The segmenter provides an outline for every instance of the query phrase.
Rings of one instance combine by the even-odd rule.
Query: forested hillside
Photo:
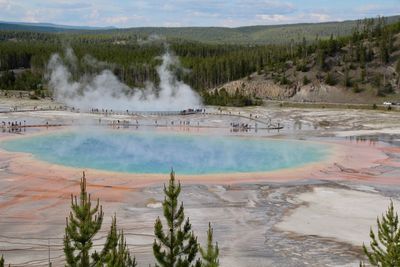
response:
[[[138,39],[141,39],[156,35],[171,40],[175,39],[205,43],[220,44],[243,44],[247,45],[252,44],[283,44],[291,42],[301,42],[305,37],[306,41],[314,41],[316,38],[323,39],[329,38],[332,34],[336,37],[341,36],[350,35],[355,27],[359,26],[360,21],[356,20],[348,20],[350,21],[336,22],[310,23],[283,25],[269,25],[249,26],[233,28],[223,27],[143,27],[118,29],[110,27],[101,28],[69,26],[51,24],[35,23],[12,23],[0,22],[0,30],[46,32],[56,33],[98,35],[111,35],[125,41],[131,41],[133,36]],[[400,16],[387,17],[387,23],[394,23],[400,20]]]
[[[339,37],[332,34],[329,38],[321,38],[317,34],[310,42],[304,35],[299,42],[294,40],[285,44],[244,45],[208,44],[178,39],[169,40],[167,47],[164,39],[150,38],[144,39],[125,30],[114,34],[104,32],[90,33],[53,33],[14,31],[0,31],[0,89],[9,90],[34,90],[37,96],[49,95],[46,89],[46,66],[51,55],[57,52],[63,54],[68,46],[75,52],[77,66],[74,70],[73,78],[81,77],[83,73],[87,74],[96,73],[104,69],[111,69],[122,81],[131,86],[142,87],[146,81],[158,82],[156,66],[160,64],[160,56],[168,49],[179,57],[181,64],[174,69],[176,76],[204,94],[206,103],[226,104],[228,96],[222,101],[215,101],[211,99],[221,99],[221,96],[210,95],[209,90],[239,79],[251,80],[254,73],[258,73],[258,78],[285,88],[285,97],[292,97],[305,85],[321,83],[348,88],[356,94],[368,90],[379,96],[396,93],[400,67],[397,63],[399,56],[399,42],[397,38],[400,31],[400,22],[392,23],[385,18],[363,20],[358,22],[349,35]],[[230,95],[236,94],[236,101],[229,101],[240,105],[255,103],[249,98],[274,98],[247,90],[242,86],[237,86]]]
[[[155,34],[165,36],[171,39],[179,39],[195,41],[205,43],[209,43],[218,44],[222,43],[231,44],[285,44],[291,42],[300,42],[304,38],[309,42],[313,41],[317,38],[322,39],[328,38],[332,35],[337,36],[343,36],[350,35],[352,31],[360,22],[358,21],[346,21],[342,22],[311,23],[307,24],[275,25],[269,25],[251,26],[234,28],[212,27],[154,28],[134,28],[123,30],[118,30],[114,32],[131,33],[138,35],[148,35]],[[400,16],[387,17],[387,23],[399,22]]]
[[[303,44],[289,45],[278,54],[276,49],[272,60],[267,57],[263,62],[264,67],[260,68],[261,64],[257,66],[257,71],[244,78],[218,86],[218,90],[213,90],[204,94],[206,102],[217,104],[229,103],[232,96],[237,95],[244,95],[256,98],[278,99],[279,100],[288,99],[296,101],[327,102],[382,103],[385,99],[391,102],[399,102],[400,86],[400,23],[388,24],[382,19],[378,25],[366,19],[361,26],[354,29],[352,35],[336,38],[332,37],[327,40],[320,40],[313,44],[308,44],[304,39]]]

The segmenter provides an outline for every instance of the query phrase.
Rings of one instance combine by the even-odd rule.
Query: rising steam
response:
[[[85,110],[93,108],[104,109],[146,111],[160,111],[181,110],[189,108],[195,108],[201,106],[201,100],[199,96],[189,85],[177,80],[171,71],[170,66],[176,63],[175,58],[166,52],[162,57],[162,63],[157,69],[160,80],[160,85],[156,88],[153,83],[147,82],[145,88],[131,88],[122,82],[109,70],[104,70],[95,75],[84,74],[78,79],[73,79],[72,71],[76,68],[77,60],[71,48],[67,49],[64,60],[59,54],[53,54],[51,57],[47,67],[48,71],[49,86],[53,90],[56,100],[71,106]],[[93,64],[99,63],[95,59],[91,58]]]

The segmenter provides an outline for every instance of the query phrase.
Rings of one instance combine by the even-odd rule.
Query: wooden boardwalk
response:
[[[181,111],[155,111],[111,112],[81,112],[77,110],[70,110],[71,112],[87,114],[94,114],[106,116],[118,115],[137,116],[144,115],[161,117],[180,116],[184,117],[192,115],[225,116],[245,119],[260,124],[260,126],[245,124],[248,126],[243,128],[243,122],[236,127],[230,126],[195,125],[160,124],[140,124],[123,121],[119,123],[92,124],[87,126],[100,126],[123,127],[137,127],[141,126],[148,127],[175,127],[198,128],[222,128],[245,129],[272,130],[279,130],[285,128],[278,123],[274,124],[270,120],[266,121],[254,116],[247,116],[240,114],[221,112],[192,112],[184,113]],[[3,125],[2,128],[10,129],[27,128],[57,127],[68,126],[75,126],[71,124],[61,124],[29,124],[12,126],[8,125]],[[29,112],[52,111],[65,111],[68,109],[18,109],[16,110],[6,110],[0,111],[0,113],[16,113]],[[75,125],[79,127],[79,124]]]

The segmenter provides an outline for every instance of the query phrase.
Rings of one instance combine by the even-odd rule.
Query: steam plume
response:
[[[175,63],[175,58],[167,52],[162,57],[162,63],[157,69],[160,80],[158,89],[150,82],[146,82],[146,87],[142,89],[136,88],[131,88],[119,80],[111,71],[106,69],[95,75],[83,75],[77,80],[73,81],[71,69],[76,68],[76,58],[71,48],[67,49],[64,60],[59,54],[53,54],[51,57],[47,67],[48,72],[49,86],[53,90],[56,100],[71,106],[86,110],[93,108],[120,110],[150,111],[171,110],[181,110],[189,108],[193,108],[201,106],[201,100],[198,94],[192,90],[190,86],[175,78],[169,67]],[[92,62],[98,62],[94,58]]]

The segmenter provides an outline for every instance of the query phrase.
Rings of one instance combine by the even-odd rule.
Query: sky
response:
[[[400,0],[222,0],[218,1],[202,0],[119,0],[0,0],[0,21],[27,22],[42,22],[78,26],[112,26],[124,28],[129,27],[154,26],[176,27],[189,26],[212,26],[233,27],[253,25],[270,25],[312,22],[338,21],[368,17],[400,15]]]

